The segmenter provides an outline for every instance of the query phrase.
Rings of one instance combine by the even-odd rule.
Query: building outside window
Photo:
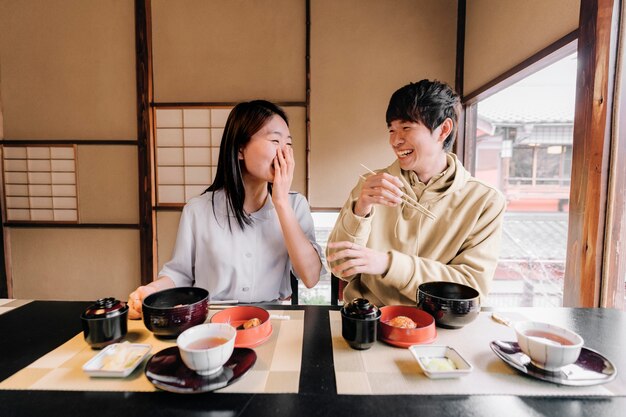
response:
[[[572,155],[576,68],[576,55],[570,55],[478,103],[474,155],[474,176],[502,190],[507,200],[507,211],[504,222],[502,252],[487,304],[494,306],[561,306],[563,299],[563,284],[566,252]]]

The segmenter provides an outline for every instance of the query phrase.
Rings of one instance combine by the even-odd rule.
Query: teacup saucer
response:
[[[205,376],[199,374],[185,366],[180,356],[178,347],[174,346],[160,351],[151,357],[145,367],[145,374],[149,381],[158,388],[167,391],[179,393],[200,393],[212,391],[229,386],[245,374],[255,364],[257,357],[256,353],[251,349],[245,348],[235,348],[229,360],[225,363],[221,372]]]
[[[491,348],[497,356],[510,366],[525,374],[541,380],[563,385],[578,386],[586,386],[602,384],[613,380],[617,374],[617,369],[608,359],[599,353],[591,349],[583,347],[579,357],[574,364],[568,365],[554,371],[545,370],[531,363],[530,358],[522,352],[519,346],[516,342],[508,341],[493,341],[489,344]]]

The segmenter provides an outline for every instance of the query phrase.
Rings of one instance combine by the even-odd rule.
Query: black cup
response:
[[[127,333],[128,306],[112,297],[98,300],[81,315],[82,324],[85,341],[94,349],[100,349],[110,344],[115,343],[122,339]]]
[[[374,305],[367,300],[362,298],[356,298],[346,305],[341,309],[342,325],[342,335],[352,348],[358,350],[364,350],[368,349],[373,345],[377,338],[377,332],[378,324],[381,314],[380,310]]]

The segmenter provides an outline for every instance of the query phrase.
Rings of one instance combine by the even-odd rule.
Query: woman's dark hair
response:
[[[226,206],[228,221],[230,229],[230,214],[233,213],[239,226],[243,229],[247,225],[252,223],[251,216],[244,211],[245,191],[243,182],[241,166],[243,162],[239,160],[239,153],[256,133],[275,115],[279,116],[288,124],[288,119],[283,109],[269,101],[261,100],[238,103],[230,113],[227,119],[221,141],[217,169],[214,181],[205,192],[223,190],[226,198]],[[215,206],[213,208],[215,216]]]
[[[447,153],[451,150],[456,136],[460,109],[460,99],[457,93],[448,85],[441,82],[424,79],[415,83],[408,84],[394,92],[390,100],[386,113],[386,120],[388,127],[395,119],[408,122],[420,123],[427,127],[431,132],[439,126],[447,118],[451,118],[454,127],[448,137],[444,140],[443,148]]]

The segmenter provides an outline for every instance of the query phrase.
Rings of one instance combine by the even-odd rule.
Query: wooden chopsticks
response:
[[[432,220],[436,220],[436,216],[413,198],[404,192],[402,190],[402,198],[404,203],[417,210]],[[372,174],[377,174],[376,172],[370,169],[361,163],[360,165]],[[361,175],[360,177],[364,179],[366,178]]]

